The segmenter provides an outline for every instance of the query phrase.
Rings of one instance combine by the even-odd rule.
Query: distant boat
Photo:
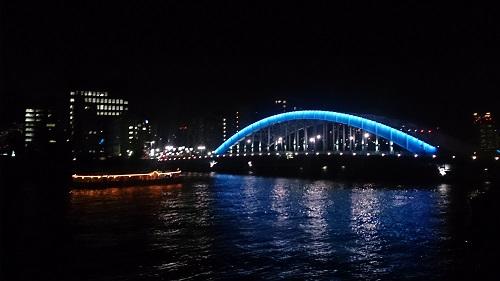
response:
[[[124,186],[167,183],[173,182],[181,176],[181,170],[166,172],[157,171],[153,171],[149,173],[118,174],[83,175],[76,174],[72,175],[72,181],[75,187],[95,187]]]

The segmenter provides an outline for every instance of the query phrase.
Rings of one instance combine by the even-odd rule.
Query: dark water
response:
[[[65,197],[64,187],[53,180],[27,179],[21,182],[7,182],[10,188],[2,190],[0,236],[0,280],[245,280],[500,280],[498,273],[500,254],[499,236],[500,206],[498,186],[490,183],[472,184],[380,184],[214,174],[188,175],[182,184],[87,190],[74,190]]]
[[[485,266],[475,255],[483,257],[489,247],[474,244],[485,233],[473,234],[474,223],[471,211],[471,198],[480,196],[481,192],[460,192],[452,185],[394,185],[342,183],[332,181],[239,176],[215,174],[191,177],[181,184],[96,190],[73,190],[69,198],[68,227],[70,239],[63,250],[64,263],[63,275],[68,279],[95,280],[215,280],[220,279],[275,280],[288,279],[305,280],[441,280],[472,276],[484,276]]]

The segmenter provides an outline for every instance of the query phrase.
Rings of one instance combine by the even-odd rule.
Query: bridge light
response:
[[[402,155],[399,153],[398,152],[397,157],[400,157]]]
[[[316,152],[316,155],[319,155],[319,152]]]
[[[370,153],[367,153],[367,156],[370,156]]]
[[[327,166],[323,166],[322,169],[324,171],[326,171],[328,167]]]
[[[351,154],[354,156],[356,156],[356,153],[354,152]]]
[[[417,158],[418,156],[418,154],[414,154],[414,157]]]
[[[246,143],[247,141],[247,143],[251,143],[251,139],[247,139]]]
[[[354,138],[355,137],[351,136],[350,135],[349,140],[354,140]]]
[[[317,135],[316,138],[316,139],[320,140],[318,139],[321,139],[321,135]]]
[[[281,137],[278,138],[278,143],[282,143],[283,138]]]
[[[331,155],[330,151],[329,153],[328,151],[327,155]]]
[[[338,154],[342,156],[344,154],[341,152]]]
[[[217,164],[217,162],[215,161],[211,161],[209,162],[210,168],[211,168]]]
[[[497,156],[493,158],[497,161],[498,159],[499,161],[499,157]]]
[[[432,157],[432,158],[436,158],[437,156],[433,154]]]
[[[312,137],[308,140],[312,143],[316,142],[315,141],[315,139],[316,138]]]
[[[259,156],[262,156],[262,153],[259,153]]]
[[[455,159],[457,157],[454,155],[453,154],[452,159]]]
[[[371,135],[368,133],[364,133],[364,137],[367,138]]]
[[[281,154],[277,153],[275,154],[278,156]]]
[[[382,153],[381,156],[384,157],[385,155],[385,153]]]
[[[246,156],[246,153],[244,153],[243,156]]]
[[[203,145],[201,145],[196,148],[199,150],[204,150],[207,148]]]
[[[247,163],[249,167],[252,167],[253,166],[252,161],[248,161]]]
[[[472,160],[476,160],[477,158],[476,154],[475,156],[474,154],[472,157]]]
[[[298,152],[295,152],[295,155],[298,155]]]
[[[306,152],[305,155],[308,155],[308,152]]]

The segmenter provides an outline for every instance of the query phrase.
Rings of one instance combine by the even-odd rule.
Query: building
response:
[[[146,119],[147,120],[134,121],[130,121],[128,128],[128,147],[126,151],[128,157],[141,158],[151,154],[150,150],[154,149],[155,137],[152,131],[152,127],[150,122]]]
[[[278,108],[278,113],[282,113],[287,112],[287,100],[283,99],[276,99],[274,102],[274,103]]]
[[[24,124],[23,128],[24,144],[26,151],[31,152],[45,152],[55,147],[59,139],[60,127],[59,129],[54,111],[50,109],[30,107],[25,109]]]
[[[73,159],[75,160],[80,158],[89,159],[102,159],[121,156],[125,153],[127,145],[126,114],[128,111],[128,101],[121,98],[111,98],[106,91],[71,91],[69,101],[69,136],[67,141],[71,143]]]
[[[473,113],[474,123],[477,128],[479,148],[481,152],[493,152],[498,149],[498,134],[492,114],[489,112],[484,113]]]

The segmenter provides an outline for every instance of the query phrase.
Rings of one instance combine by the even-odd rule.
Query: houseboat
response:
[[[158,171],[153,171],[149,173],[114,174],[85,175],[80,175],[76,174],[72,175],[73,186],[77,188],[94,187],[126,186],[171,183],[175,183],[179,181],[181,176],[181,170],[164,172]]]

